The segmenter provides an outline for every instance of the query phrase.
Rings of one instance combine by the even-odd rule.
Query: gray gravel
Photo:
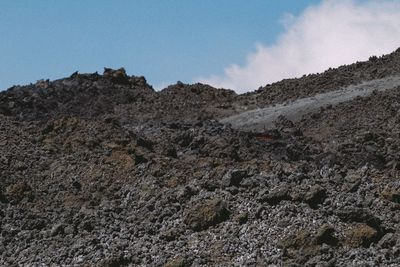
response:
[[[257,131],[259,132],[272,127],[274,122],[279,116],[283,116],[292,121],[297,121],[303,117],[301,116],[327,106],[349,101],[358,97],[365,97],[370,95],[375,91],[383,91],[395,88],[400,86],[400,76],[392,76],[366,82],[356,85],[352,85],[342,89],[305,98],[298,99],[288,103],[278,104],[260,109],[253,110],[220,119],[220,122],[226,124],[230,124],[233,128],[248,131]]]

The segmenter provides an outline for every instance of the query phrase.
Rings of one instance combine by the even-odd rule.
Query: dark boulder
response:
[[[189,227],[195,231],[199,231],[204,230],[210,227],[218,224],[228,219],[230,213],[227,208],[225,202],[219,199],[214,199],[212,200],[208,200],[202,203],[200,203],[191,208],[186,211],[186,215],[184,221]]]

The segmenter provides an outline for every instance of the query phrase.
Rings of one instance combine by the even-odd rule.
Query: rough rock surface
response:
[[[265,87],[256,92],[238,96],[231,90],[216,89],[202,84],[189,85],[178,83],[156,93],[143,77],[128,76],[123,69],[116,70],[106,69],[103,75],[74,73],[71,77],[54,81],[43,80],[27,86],[16,86],[0,93],[0,266],[303,266],[400,266],[400,205],[399,201],[400,141],[400,91],[396,89],[380,92],[307,114],[296,124],[282,117],[277,120],[274,127],[257,134],[233,129],[215,120],[250,108],[313,95],[363,81],[400,73],[400,50],[389,55],[299,79],[287,80]]]

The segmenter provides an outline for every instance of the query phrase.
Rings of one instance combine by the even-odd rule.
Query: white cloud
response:
[[[300,16],[296,17],[290,14],[285,15],[282,20],[285,30],[279,37],[275,43],[271,45],[256,44],[256,51],[249,54],[245,65],[241,66],[234,64],[225,68],[223,76],[214,75],[210,77],[197,79],[202,83],[206,83],[214,86],[233,89],[240,93],[256,89],[260,86],[286,78],[298,77],[304,74],[320,72],[329,68],[351,63],[362,60],[366,60],[372,55],[380,55],[394,51],[400,46],[400,1],[392,0],[323,0],[320,4],[307,8]]]

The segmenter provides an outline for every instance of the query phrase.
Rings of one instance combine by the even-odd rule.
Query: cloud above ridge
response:
[[[216,75],[197,79],[200,82],[209,84],[213,86],[233,89],[239,93],[255,90],[260,86],[287,78],[299,77],[304,74],[321,72],[329,68],[368,59],[372,55],[380,55],[394,51],[400,46],[400,1],[392,0],[323,0],[320,4],[307,8],[303,13],[296,17],[287,13],[282,20],[285,30],[278,38],[276,42],[270,45],[258,43],[255,51],[248,54],[245,65],[232,64],[224,69],[224,74],[220,76]]]

